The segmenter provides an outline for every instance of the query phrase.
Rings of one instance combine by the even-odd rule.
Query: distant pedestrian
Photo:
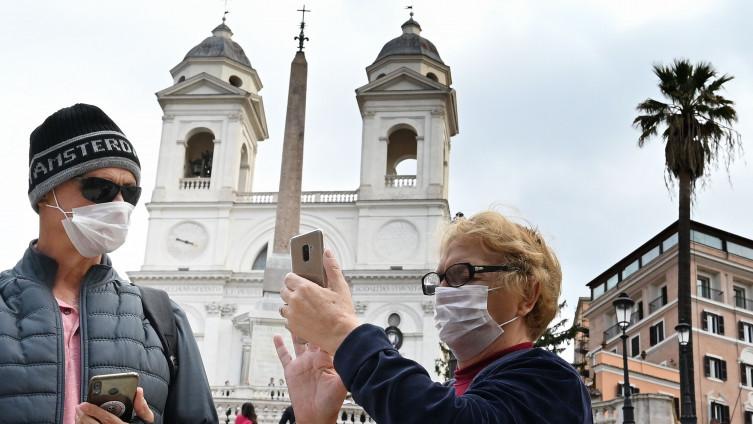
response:
[[[295,418],[294,411],[292,405],[290,405],[285,409],[279,422],[279,424],[295,424]]]
[[[258,424],[257,418],[253,404],[250,402],[245,402],[241,407],[241,413],[237,416],[235,420],[235,424]]]

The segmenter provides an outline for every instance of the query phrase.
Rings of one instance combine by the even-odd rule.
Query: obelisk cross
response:
[[[302,20],[300,26],[300,32],[298,36],[294,37],[294,41],[295,40],[299,41],[298,52],[302,52],[304,48],[304,41],[309,41],[309,38],[304,35],[305,21],[305,13],[310,12],[312,10],[307,10],[304,4],[302,9],[296,10],[302,12]]]

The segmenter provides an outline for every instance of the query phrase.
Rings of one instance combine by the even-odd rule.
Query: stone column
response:
[[[273,248],[268,257],[265,271],[263,289],[265,293],[279,293],[283,277],[290,269],[289,239],[300,232],[300,208],[304,139],[307,78],[307,62],[303,51],[298,51],[291,64],[291,69],[283,147],[283,155],[282,159]]]

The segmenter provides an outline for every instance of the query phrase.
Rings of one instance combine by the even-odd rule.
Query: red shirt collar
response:
[[[455,380],[453,385],[457,396],[463,395],[476,375],[488,365],[505,355],[519,350],[530,349],[534,346],[532,342],[525,342],[507,348],[496,353],[483,360],[468,367],[456,369],[454,376]]]

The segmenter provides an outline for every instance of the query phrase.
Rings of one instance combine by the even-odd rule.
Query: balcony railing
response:
[[[183,190],[209,190],[211,178],[195,177],[196,178],[184,178],[180,179],[180,183],[179,187]]]
[[[385,185],[388,187],[416,187],[416,175],[385,175]]]
[[[735,297],[735,305],[736,307],[745,309],[751,311],[753,311],[753,299],[750,299],[737,295]]]
[[[705,298],[719,302],[723,302],[723,292],[719,290],[714,289],[708,286],[698,285],[697,290],[698,295]]]
[[[315,192],[303,192],[301,195],[301,203],[355,203],[358,199],[358,193],[355,191],[319,191]],[[253,192],[249,193],[237,193],[237,201],[242,202],[256,204],[275,204],[278,200],[278,192]]]
[[[649,303],[649,315],[667,304],[667,299],[662,295],[661,295]]]
[[[242,404],[249,401],[254,404],[259,424],[278,424],[282,414],[290,403],[286,387],[244,386],[213,386],[211,390],[216,409],[221,422],[224,423],[227,417],[233,422]],[[336,424],[351,424],[355,422],[366,423],[374,423],[373,419],[367,415],[361,407],[347,400],[341,408]]]
[[[614,325],[608,328],[604,332],[604,340],[605,342],[620,334],[621,330],[618,324],[614,324]]]

